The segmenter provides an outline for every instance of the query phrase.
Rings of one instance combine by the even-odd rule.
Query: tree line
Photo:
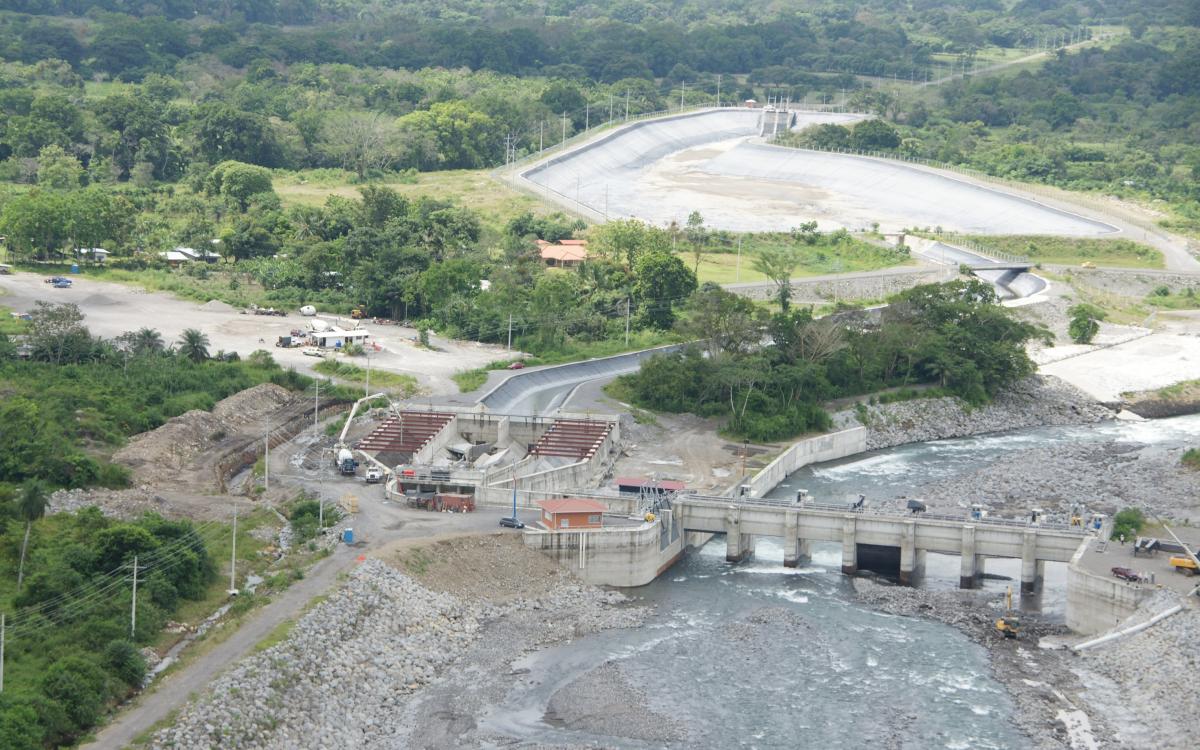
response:
[[[746,299],[707,284],[691,295],[678,324],[681,336],[700,343],[646,361],[638,373],[623,377],[618,387],[640,407],[671,412],[688,412],[725,419],[724,433],[757,441],[775,441],[830,428],[830,418],[820,405],[828,400],[911,386],[933,386],[933,394],[953,394],[972,404],[983,404],[1007,385],[1035,371],[1025,351],[1025,342],[1049,336],[1045,329],[1017,320],[998,303],[993,288],[981,281],[973,280],[919,286],[894,296],[875,322],[865,311],[838,313],[817,319],[809,308],[789,308],[770,314]]]

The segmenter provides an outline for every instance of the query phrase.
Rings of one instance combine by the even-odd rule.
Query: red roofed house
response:
[[[575,267],[588,258],[587,240],[564,239],[556,243],[551,243],[544,240],[536,240],[542,260],[548,267],[571,268]]]
[[[606,505],[598,501],[579,498],[564,498],[537,502],[542,509],[542,525],[551,530],[566,530],[602,528],[602,515],[607,509]]]

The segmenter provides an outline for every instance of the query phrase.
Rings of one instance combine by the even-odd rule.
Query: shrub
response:
[[[145,675],[146,669],[146,662],[137,647],[132,643],[126,640],[117,640],[109,643],[104,650],[103,655],[104,662],[117,678],[130,688],[136,688],[140,686]]]
[[[1122,510],[1115,515],[1113,529],[1111,538],[1117,539],[1123,536],[1126,540],[1133,539],[1138,534],[1145,524],[1145,518],[1142,512],[1135,508],[1127,508]]]
[[[1078,344],[1088,344],[1092,342],[1099,329],[1098,321],[1106,318],[1106,313],[1101,309],[1089,304],[1084,303],[1070,307],[1067,313],[1071,316],[1068,331],[1071,340]]]
[[[1200,448],[1192,448],[1185,451],[1181,459],[1182,465],[1190,469],[1196,470],[1200,470]]]

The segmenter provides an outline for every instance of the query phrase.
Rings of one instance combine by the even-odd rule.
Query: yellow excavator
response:
[[[1006,610],[1005,615],[997,619],[995,623],[995,628],[1006,638],[1014,639],[1018,637],[1020,624],[1018,618],[1012,615],[1012,588],[1009,586],[1006,593]]]

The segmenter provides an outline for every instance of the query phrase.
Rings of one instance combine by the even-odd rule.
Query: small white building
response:
[[[80,261],[89,261],[102,264],[110,254],[110,251],[102,248],[77,248],[75,252]]]
[[[359,328],[347,330],[334,326],[324,330],[314,330],[309,333],[309,339],[317,347],[334,349],[343,348],[351,344],[365,345],[370,337],[369,332],[365,329]]]

